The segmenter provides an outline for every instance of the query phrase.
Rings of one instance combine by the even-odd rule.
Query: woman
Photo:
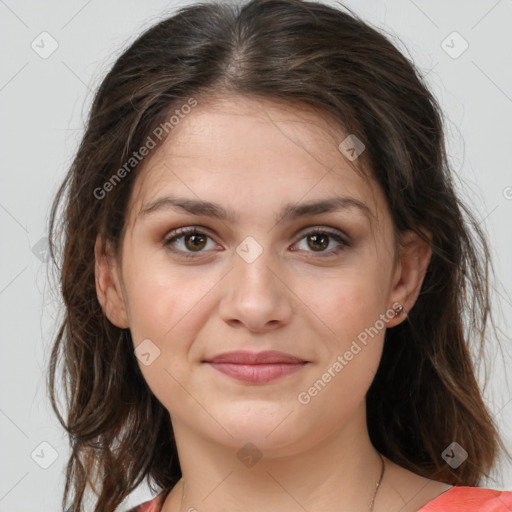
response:
[[[470,357],[469,343],[476,334],[483,341],[490,308],[488,297],[489,254],[485,238],[469,210],[455,194],[445,152],[440,108],[410,62],[381,34],[353,15],[318,3],[296,0],[253,0],[238,6],[204,3],[188,7],[148,30],[119,58],[97,91],[81,146],[54,203],[50,223],[51,253],[55,261],[57,209],[64,200],[61,279],[67,313],[52,351],[49,382],[52,404],[73,444],[62,505],[72,512],[80,511],[88,485],[95,492],[95,511],[114,511],[145,478],[161,490],[154,499],[132,510],[150,512],[245,510],[371,511],[510,510],[512,493],[477,487],[505,447],[482,399]],[[59,358],[62,354],[68,413],[63,419],[55,402]]]

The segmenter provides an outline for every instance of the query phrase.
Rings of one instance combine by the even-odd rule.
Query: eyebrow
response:
[[[227,209],[219,204],[208,201],[177,197],[166,196],[157,199],[143,206],[138,216],[145,216],[163,209],[169,208],[200,216],[207,216],[233,223],[238,219],[238,215],[233,210]],[[275,220],[277,222],[295,220],[297,218],[350,209],[358,212],[370,218],[374,215],[366,204],[355,198],[349,197],[333,197],[325,199],[299,204],[288,204],[283,207],[280,213]]]

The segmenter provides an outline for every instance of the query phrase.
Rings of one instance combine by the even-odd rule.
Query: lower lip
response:
[[[207,363],[218,371],[236,379],[240,381],[256,384],[263,384],[294,373],[304,367],[306,363],[293,363],[257,364],[212,363]]]

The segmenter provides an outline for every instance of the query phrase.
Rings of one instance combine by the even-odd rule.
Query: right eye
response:
[[[201,231],[196,227],[191,226],[177,229],[171,232],[164,242],[164,246],[168,247],[170,251],[186,258],[195,257],[193,253],[202,253],[204,248],[207,244],[207,240],[211,238],[205,232]],[[180,241],[181,247],[177,249],[173,247],[174,244]]]

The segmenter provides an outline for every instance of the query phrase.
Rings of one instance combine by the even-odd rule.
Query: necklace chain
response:
[[[372,499],[370,507],[369,512],[373,511],[375,499],[381,483],[384,475],[385,469],[385,465],[384,460],[381,454],[379,453],[378,453],[381,460],[381,473],[378,482],[377,481],[375,492]]]
[[[385,463],[383,458],[381,454],[379,453],[378,453],[381,460],[381,471],[379,479],[376,485],[375,492],[374,492],[370,506],[369,512],[373,512],[375,500],[381,483],[384,475],[385,469]],[[182,509],[184,497],[185,484],[183,482],[183,490],[180,507],[180,512]]]

